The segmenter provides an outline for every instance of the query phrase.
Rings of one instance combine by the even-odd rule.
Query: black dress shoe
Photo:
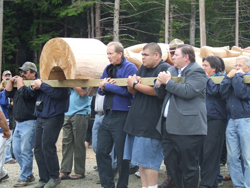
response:
[[[173,181],[172,180],[172,179],[169,173],[167,173],[167,177],[165,181],[160,185],[159,184],[158,188],[176,188],[176,187]]]

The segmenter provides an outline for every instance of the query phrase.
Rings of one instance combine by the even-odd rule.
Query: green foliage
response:
[[[79,0],[77,1],[71,5],[70,5],[63,10],[59,13],[59,17],[70,16],[76,16],[81,13],[86,9],[95,4],[97,2],[95,1],[91,1]]]
[[[42,46],[50,39],[56,37],[77,37],[86,38],[89,36],[88,21],[90,24],[90,14],[92,5],[95,15],[95,4],[99,0],[18,0],[14,1],[4,1],[3,44],[3,68],[8,68],[16,70],[18,66],[27,60],[33,61],[38,64]],[[165,42],[165,0],[121,0],[120,9],[120,22],[119,26],[120,40],[125,47],[140,43],[153,42]],[[206,14],[206,23],[207,45],[212,46],[233,46],[235,43],[235,0],[205,0]],[[178,38],[189,44],[191,9],[191,0],[170,0],[170,12],[171,16],[169,26],[170,34],[169,41],[175,38]],[[105,44],[113,40],[113,29],[114,1],[106,0],[101,1],[101,26],[102,40]],[[247,47],[250,42],[250,7],[248,0],[240,0],[240,37],[239,39],[241,47]],[[195,44],[198,48],[200,43],[199,20],[199,0],[195,0],[196,14],[196,21]],[[38,54],[37,58],[34,54]]]

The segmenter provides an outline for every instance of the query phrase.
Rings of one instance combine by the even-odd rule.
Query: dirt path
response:
[[[88,159],[86,159],[86,178],[78,180],[63,180],[61,184],[57,187],[60,188],[101,188],[101,184],[96,184],[96,180],[98,179],[98,172],[93,169],[93,166],[97,165],[96,164],[96,162],[95,155],[92,149],[88,149],[87,152]],[[0,188],[8,188],[13,187],[13,186],[16,182],[18,179],[20,171],[20,168],[18,164],[5,164],[4,166],[6,170],[7,170],[10,177],[8,180],[4,180],[0,185]],[[141,188],[141,180],[133,175],[130,175],[129,180],[129,187],[132,188]],[[34,161],[34,165],[33,170],[36,181],[25,187],[29,188],[33,187],[37,183],[39,178],[38,173],[38,169],[35,160]],[[159,184],[160,184],[164,181],[166,176],[165,171],[165,166],[163,163],[159,172]],[[59,160],[61,161],[62,155],[61,156],[62,150],[62,135],[61,133],[57,144]],[[224,182],[224,184],[221,188],[233,188],[231,181],[227,181],[229,182]],[[228,172],[226,167],[222,167],[221,170],[222,175],[226,175]],[[117,180],[117,177],[114,179]]]

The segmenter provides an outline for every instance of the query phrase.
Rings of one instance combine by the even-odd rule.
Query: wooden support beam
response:
[[[99,83],[103,80],[101,79],[85,79],[77,80],[73,79],[75,80],[42,80],[43,83],[47,83],[49,85],[53,87],[99,87]],[[146,78],[141,78],[141,83],[145,85],[148,85],[153,86],[154,84],[154,80],[157,78],[155,77],[150,77]],[[126,78],[118,78],[113,80],[117,81],[116,82],[116,85],[121,86],[126,86]],[[225,76],[219,76],[215,77],[211,77],[210,79],[216,84],[220,84],[222,81],[224,77]],[[173,80],[179,83],[184,83],[185,81],[185,77],[172,77]],[[248,76],[244,76],[243,79],[244,83],[249,84],[250,84],[250,75]],[[35,81],[31,80],[25,80],[23,81],[25,86],[29,86]],[[5,87],[8,81],[5,81],[4,83],[4,87]],[[14,87],[16,87],[16,84],[14,84]]]
[[[43,83],[47,83],[49,85],[53,87],[99,87],[99,83],[104,79],[83,79],[79,80],[73,79],[75,80],[42,80]],[[155,81],[156,77],[149,77],[147,78],[141,78],[141,83],[147,85],[153,86],[154,84],[154,79]],[[117,81],[116,82],[116,85],[122,86],[126,86],[126,78],[118,78],[113,80]],[[184,77],[173,77],[172,79],[177,82],[182,83],[184,83],[185,79]],[[30,86],[33,82],[33,80],[25,80],[23,81],[25,86]],[[6,81],[5,80],[4,85],[5,87],[8,81]],[[16,84],[14,84],[14,87],[16,87]]]

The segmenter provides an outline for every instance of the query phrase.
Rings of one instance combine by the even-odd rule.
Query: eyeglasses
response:
[[[241,68],[246,66],[241,64],[237,64],[235,65],[236,69],[237,67]]]
[[[27,71],[20,70],[19,72],[21,76],[23,74],[21,73],[26,74],[27,74]]]

